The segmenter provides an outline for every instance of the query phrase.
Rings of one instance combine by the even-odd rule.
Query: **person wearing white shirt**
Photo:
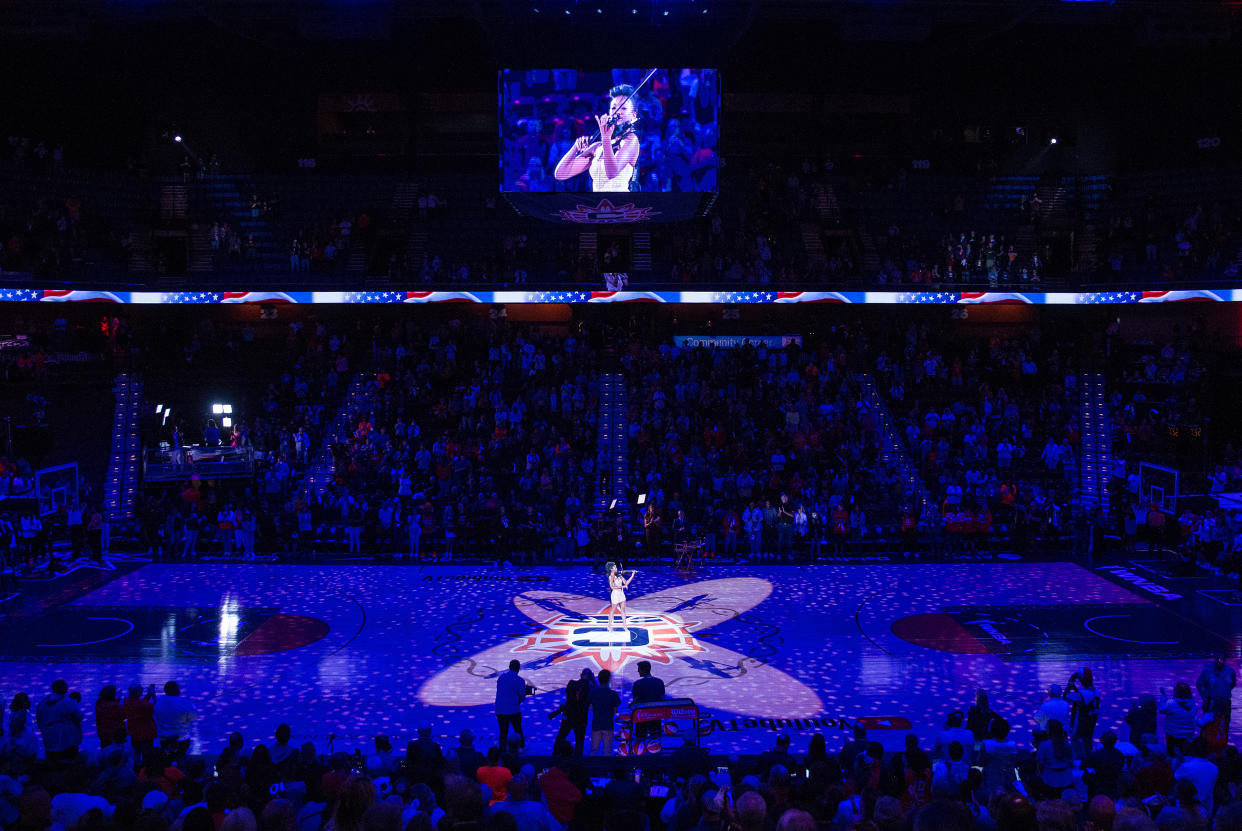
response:
[[[169,681],[164,686],[164,696],[159,698],[154,705],[154,719],[158,736],[165,751],[177,756],[183,755],[189,749],[190,743],[189,733],[192,724],[197,718],[197,712],[193,705],[181,697],[179,686],[176,681]]]
[[[1064,726],[1069,724],[1070,705],[1062,697],[1062,689],[1060,685],[1054,684],[1049,689],[1049,698],[1040,707],[1034,717],[1041,731],[1046,731],[1048,723],[1053,720],[1059,721]]]
[[[1201,739],[1195,739],[1190,743],[1188,752],[1183,763],[1174,770],[1175,780],[1189,779],[1194,785],[1205,815],[1210,816],[1213,809],[1213,798],[1214,790],[1219,774],[1219,768],[1206,758],[1209,754]]]

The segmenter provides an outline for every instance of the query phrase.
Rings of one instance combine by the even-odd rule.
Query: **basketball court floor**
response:
[[[537,692],[522,705],[528,750],[546,754],[558,725],[546,715],[561,704],[564,684],[585,669],[610,669],[626,706],[639,660],[649,660],[671,696],[689,698],[711,714],[713,732],[702,743],[717,754],[762,752],[784,731],[800,751],[817,731],[837,746],[847,727],[860,721],[891,747],[911,728],[929,742],[950,710],[967,708],[981,689],[1024,741],[1047,686],[1064,683],[1081,667],[1092,667],[1103,702],[1100,728],[1122,729],[1121,719],[1139,694],[1193,680],[1214,653],[1242,653],[1242,596],[1218,578],[1174,576],[1157,561],[1126,559],[1090,568],[1070,563],[1004,562],[710,567],[687,573],[661,568],[639,572],[629,590],[628,629],[608,628],[606,580],[597,569],[395,565],[163,564],[120,555],[102,567],[79,561],[71,571],[0,599],[0,698],[22,690],[41,697],[58,676],[84,696],[86,744],[94,746],[93,702],[101,686],[177,682],[199,711],[193,751],[217,753],[228,731],[241,730],[249,744],[269,740],[279,722],[291,724],[296,744],[312,740],[321,751],[366,746],[382,732],[398,747],[425,725],[447,746],[467,727],[484,750],[496,741],[495,676],[515,658]]]

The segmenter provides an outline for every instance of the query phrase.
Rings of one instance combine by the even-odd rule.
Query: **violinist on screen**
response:
[[[595,115],[600,132],[599,139],[593,140],[586,136],[579,137],[560,160],[554,171],[555,179],[563,181],[589,171],[593,192],[629,192],[636,179],[635,171],[641,144],[633,129],[637,120],[632,97],[635,91],[631,85],[617,85],[610,90],[609,116]]]

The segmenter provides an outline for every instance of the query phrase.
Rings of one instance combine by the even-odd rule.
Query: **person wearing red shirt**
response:
[[[124,721],[125,717],[123,703],[117,699],[115,686],[109,685],[102,689],[95,705],[96,733],[102,747],[111,743],[118,733],[124,729]]]
[[[583,798],[583,793],[569,778],[568,770],[572,749],[567,742],[562,742],[556,748],[557,758],[553,766],[539,778],[540,789],[546,800],[549,811],[556,820],[563,825],[567,825],[573,820],[576,806]]]
[[[831,518],[832,528],[832,537],[834,545],[834,552],[839,554],[844,552],[845,545],[849,532],[849,513],[842,503],[838,503],[833,509]]]
[[[127,730],[137,758],[144,763],[153,746],[156,735],[156,728],[154,720],[154,705],[155,689],[154,685],[149,686],[145,696],[140,685],[135,684],[130,686],[127,697],[122,706]]]
[[[489,804],[494,805],[507,799],[507,785],[513,775],[509,769],[500,763],[500,751],[498,747],[491,747],[487,755],[487,764],[478,768],[476,775],[479,782],[488,786],[492,792],[492,797]]]

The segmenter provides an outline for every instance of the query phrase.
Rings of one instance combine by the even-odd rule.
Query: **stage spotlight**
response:
[[[638,495],[636,502],[636,504],[641,506],[646,503],[647,496],[646,492]]]
[[[1058,141],[1057,137],[1052,137],[1050,141],[1050,145],[1056,145]]]
[[[669,15],[669,11],[668,10],[664,10],[666,11],[663,11],[663,16],[667,16]]]
[[[175,134],[173,138],[174,142],[179,143],[183,142],[182,136],[179,134]]]
[[[229,417],[224,417],[222,420],[222,426],[225,428],[232,428],[232,419]]]
[[[212,404],[212,413],[215,415],[219,415],[224,412],[223,405],[221,404]]]
[[[163,404],[156,404],[155,407],[155,414],[159,415],[163,410]]]

